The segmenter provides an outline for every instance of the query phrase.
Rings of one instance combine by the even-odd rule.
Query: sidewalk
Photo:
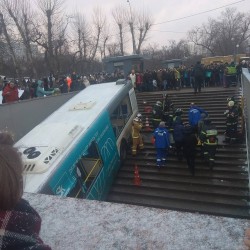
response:
[[[136,92],[136,93],[141,95],[142,97],[145,93],[146,95],[151,94],[170,94],[185,93],[189,93],[189,92],[193,93],[194,91],[194,89],[189,87],[185,88],[181,88],[180,90],[168,90],[158,91],[140,92]],[[222,86],[213,86],[209,87],[203,87],[201,88],[201,92],[200,94],[213,91],[223,90],[236,90],[240,88],[240,86],[233,86],[226,88],[225,88]],[[199,96],[199,94],[196,95]]]
[[[55,250],[115,250],[119,249],[130,250],[211,250],[215,249],[224,250],[241,250],[246,249],[243,244],[244,230],[250,226],[250,221],[246,220],[197,214],[167,210],[104,202],[66,198],[36,194],[25,194],[24,196],[38,212],[42,218],[41,238]]]

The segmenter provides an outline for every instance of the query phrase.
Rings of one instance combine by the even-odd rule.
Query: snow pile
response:
[[[248,220],[204,215],[182,212],[128,205],[78,199],[32,194],[25,194],[24,196],[42,217],[42,221],[41,238],[55,250],[82,249],[98,249],[102,250],[131,249],[142,249],[149,250],[153,249],[186,250],[211,250],[215,249],[226,250],[241,250],[246,249],[243,242],[244,232],[250,225]]]

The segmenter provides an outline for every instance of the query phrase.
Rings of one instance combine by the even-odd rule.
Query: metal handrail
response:
[[[96,163],[95,164],[87,176],[84,181],[86,183],[93,171],[98,165],[98,163],[102,162],[99,160],[101,159],[97,159]],[[94,160],[96,160],[95,158]]]
[[[246,137],[245,136],[246,141],[247,153],[247,159],[248,175],[249,177],[250,170],[249,157],[250,155],[249,148],[250,134],[250,74],[248,69],[244,68],[242,70],[241,83],[242,89],[242,93],[243,99],[242,97],[243,113],[244,125],[245,129],[245,133]],[[250,192],[250,182],[248,183],[249,189]]]

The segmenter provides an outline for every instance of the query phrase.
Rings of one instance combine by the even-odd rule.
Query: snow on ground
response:
[[[118,250],[204,250],[242,250],[247,249],[244,245],[243,241],[245,228],[250,227],[250,220],[203,215],[192,213],[174,211],[121,204],[77,199],[26,193],[24,196],[38,212],[42,218],[41,238],[55,250]]]

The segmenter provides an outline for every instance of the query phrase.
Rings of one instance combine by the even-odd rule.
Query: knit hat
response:
[[[166,127],[165,123],[166,122],[162,121],[159,123],[159,127],[162,127],[160,128]]]

